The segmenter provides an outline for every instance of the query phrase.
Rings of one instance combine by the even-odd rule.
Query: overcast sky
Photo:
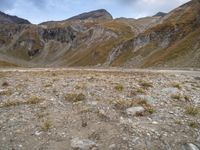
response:
[[[109,11],[113,16],[115,18],[119,17],[138,18],[146,16],[151,16],[155,14],[160,11],[167,12],[175,8],[184,3],[188,2],[190,0],[0,0],[0,10],[4,12],[12,15],[16,15],[20,17],[25,18],[34,23],[40,23],[44,21],[55,20],[61,20],[66,19],[73,16],[81,13],[103,8]]]

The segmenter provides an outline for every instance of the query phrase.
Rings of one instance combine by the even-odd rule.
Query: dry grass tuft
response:
[[[52,126],[52,122],[48,119],[44,121],[41,125],[41,129],[44,131],[48,131]]]
[[[124,89],[123,85],[119,84],[117,85],[113,88],[117,91],[122,92]]]
[[[176,93],[178,94],[173,94],[172,93],[171,98],[177,100],[181,100],[182,97],[180,93]]]
[[[130,96],[135,96],[139,94],[146,94],[146,91],[145,90],[141,88],[137,88],[136,90],[132,90],[130,93]]]
[[[71,94],[67,94],[64,96],[66,101],[72,102],[76,102],[83,101],[86,99],[85,95],[82,93],[77,93],[79,94],[75,93],[69,93]]]
[[[182,89],[182,85],[179,83],[172,83],[172,87],[176,88],[181,90]]]
[[[3,95],[8,96],[12,95],[12,91],[8,89],[6,90],[0,90],[0,96],[5,96]]]
[[[153,87],[153,83],[145,81],[143,81],[141,80],[139,84],[143,89],[153,88],[151,87]]]
[[[198,128],[198,123],[193,121],[191,122],[189,122],[189,126],[192,128]]]
[[[2,83],[2,86],[5,87],[9,86],[9,83],[6,81]]]
[[[198,108],[194,106],[187,106],[186,109],[186,111],[185,111],[187,115],[196,116],[199,112],[199,108]]]
[[[22,101],[20,100],[16,101],[15,99],[15,101],[7,100],[7,101],[3,103],[3,107],[20,106],[18,105],[34,105],[38,104],[43,101],[43,100],[44,99],[34,96],[32,97],[26,101]]]

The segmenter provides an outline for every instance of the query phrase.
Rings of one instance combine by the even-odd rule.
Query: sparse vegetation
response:
[[[194,106],[190,106],[192,105],[186,107],[186,114],[193,116],[196,116],[199,112],[199,108],[198,108]]]
[[[20,106],[18,105],[29,105],[33,104],[31,105],[39,104],[42,100],[43,102],[43,99],[35,96],[34,96],[32,97],[26,101],[18,100],[8,100],[3,103],[3,107]]]
[[[5,90],[0,90],[0,96],[10,96],[12,93],[13,92],[9,89]]]
[[[198,128],[198,123],[193,121],[191,122],[189,122],[189,126],[192,128]]]
[[[139,85],[144,89],[147,89],[153,87],[153,83],[141,80],[140,81]]]
[[[146,110],[149,114],[152,114],[156,112],[156,110],[152,107],[147,107]]]
[[[135,104],[133,101],[129,100],[118,100],[116,101],[112,101],[112,103],[113,103],[115,108],[121,110],[123,110],[132,106]]]
[[[132,90],[130,93],[130,96],[136,96],[138,94],[145,94],[147,92],[145,90],[141,88],[137,88],[136,90]]]
[[[190,96],[186,95],[184,95],[184,97],[185,101],[189,102],[191,98]]]
[[[24,103],[26,104],[36,104],[40,103],[43,99],[39,97],[35,96],[31,96],[33,97],[29,97],[31,98]]]
[[[44,121],[41,125],[41,129],[46,132],[47,131],[52,127],[52,124],[50,120],[48,119]]]
[[[172,87],[176,88],[181,90],[182,89],[182,85],[179,83],[172,83]]]
[[[83,89],[87,88],[86,87],[86,84],[82,83],[80,83],[76,85],[75,86],[74,88],[78,90]]]
[[[2,86],[5,87],[9,86],[9,83],[6,81],[2,83]]]
[[[117,91],[122,92],[124,89],[123,85],[119,84],[117,85],[113,88]]]
[[[171,98],[177,100],[181,100],[182,97],[180,93],[175,93],[177,94],[173,94],[172,93]]]
[[[179,120],[175,120],[175,124],[180,125],[183,123]]]
[[[3,103],[3,107],[7,107],[16,106],[21,104],[22,103],[18,101],[14,101],[8,100],[7,101]]]
[[[74,93],[70,93],[65,95],[65,100],[69,102],[77,102],[85,100],[86,97],[85,96],[83,93],[77,93],[79,94]]]

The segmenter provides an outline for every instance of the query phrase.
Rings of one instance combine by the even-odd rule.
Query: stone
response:
[[[153,120],[152,124],[157,125],[158,125],[158,122],[154,121]]]
[[[187,143],[182,146],[182,150],[199,150],[199,148],[195,145],[191,143]]]
[[[71,140],[71,145],[72,149],[77,150],[86,150],[97,149],[98,146],[95,142],[88,139],[85,139],[75,138]]]
[[[145,100],[148,104],[153,105],[155,103],[155,99],[153,97],[146,95],[138,95],[137,98],[140,99]]]
[[[139,107],[132,107],[127,109],[126,112],[129,116],[130,115],[134,116],[138,113],[142,113],[146,110],[141,106],[137,106]]]
[[[163,91],[161,92],[168,94],[175,94],[179,92],[179,89],[175,88],[165,88],[161,90]]]
[[[112,144],[109,146],[109,150],[115,150],[116,149],[116,145],[115,144]]]

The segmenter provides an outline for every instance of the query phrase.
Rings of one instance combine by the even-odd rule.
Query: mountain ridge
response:
[[[19,18],[19,17],[6,14],[0,11],[0,21],[1,25],[3,23],[9,23],[24,24],[31,24],[28,20],[21,18]]]
[[[9,59],[8,63],[15,64],[18,66],[33,67],[53,67],[86,66],[113,66],[141,68],[152,67],[200,67],[199,58],[200,58],[199,51],[200,45],[194,42],[200,37],[198,30],[200,26],[200,2],[193,0],[183,5],[164,15],[164,14],[159,13],[152,17],[148,17],[137,19],[120,18],[114,19],[113,18],[110,13],[103,9],[81,14],[62,21],[58,21],[46,22],[39,25],[26,25],[10,24],[6,26],[0,23],[1,30],[0,39],[0,60],[5,61],[4,56],[8,57]],[[190,59],[195,56],[195,59]]]

